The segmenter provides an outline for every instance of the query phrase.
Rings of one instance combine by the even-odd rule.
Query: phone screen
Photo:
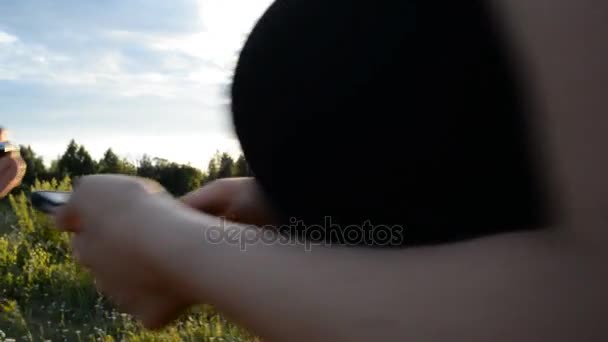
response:
[[[53,204],[60,205],[64,204],[68,202],[70,197],[70,193],[64,192],[54,192],[50,191],[48,192],[40,192],[40,194]]]
[[[70,192],[39,191],[35,191],[31,194],[30,198],[32,206],[38,210],[49,214],[53,214],[57,208],[65,204],[69,201],[71,194]]]

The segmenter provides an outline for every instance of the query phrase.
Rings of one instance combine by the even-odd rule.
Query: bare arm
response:
[[[216,218],[191,213],[184,217],[193,232],[199,237],[190,249],[180,249],[181,255],[167,259],[183,283],[200,295],[199,302],[211,302],[232,317],[271,341],[477,341],[543,341],[604,340],[608,333],[601,320],[608,312],[597,300],[605,294],[606,278],[597,276],[602,269],[601,259],[592,251],[567,243],[555,232],[525,233],[500,236],[447,246],[410,249],[380,250],[317,247],[306,253],[303,245],[258,244],[248,245],[245,252],[237,243],[210,244],[202,239],[201,227],[211,227],[217,225]]]
[[[608,337],[608,329],[605,325],[607,280],[604,263],[606,254],[601,243],[579,240],[563,227],[534,232],[511,234],[434,247],[382,250],[317,246],[307,253],[304,246],[275,243],[246,244],[246,250],[237,243],[213,242],[209,234],[222,224],[219,218],[203,214],[165,195],[154,194],[157,190],[128,177],[110,176],[92,176],[83,178],[67,206],[58,213],[58,221],[63,228],[75,232],[73,245],[79,261],[91,269],[102,292],[108,294],[124,311],[134,314],[149,327],[160,327],[175,318],[177,313],[192,304],[209,303],[269,341],[489,341],[605,341]],[[225,227],[242,233],[247,227],[235,224]]]
[[[107,291],[126,302],[123,307],[154,327],[163,323],[186,304],[209,302],[269,341],[533,341],[608,341],[606,250],[606,153],[591,152],[593,147],[605,145],[606,120],[605,87],[597,86],[605,83],[605,54],[606,10],[598,1],[543,1],[498,0],[513,12],[513,25],[521,29],[523,45],[531,50],[526,56],[537,63],[538,90],[547,104],[549,141],[567,217],[571,223],[537,232],[508,234],[443,246],[396,250],[341,249],[319,247],[307,254],[302,246],[250,245],[243,252],[237,244],[214,244],[204,239],[206,231],[219,224],[219,219],[199,213],[173,201],[144,201],[150,206],[133,206],[142,196],[129,182],[100,178],[86,186],[83,182],[70,210],[82,218],[84,227],[75,240],[75,249]],[[585,30],[584,34],[572,34],[571,25]],[[585,114],[585,120],[575,120]]]

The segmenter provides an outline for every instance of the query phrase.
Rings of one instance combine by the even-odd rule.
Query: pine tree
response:
[[[58,178],[62,178],[71,174],[77,170],[79,162],[78,161],[77,154],[78,146],[74,140],[71,140],[66,150],[63,155],[59,159],[57,164]]]
[[[150,156],[144,155],[141,160],[138,161],[137,172],[136,172],[139,177],[149,178],[150,179],[159,180],[159,176],[158,171],[153,162]]]
[[[22,182],[23,186],[22,188],[26,189],[32,186],[37,179],[48,179],[48,174],[46,168],[41,157],[37,156],[30,146],[20,146],[20,154],[27,166],[26,172]]]
[[[77,153],[78,160],[80,161],[80,170],[79,174],[74,174],[74,176],[88,175],[97,173],[97,167],[96,163],[85,148],[81,145],[78,150]]]
[[[117,174],[136,175],[137,171],[135,166],[125,159],[121,159],[115,154],[111,148],[105,152],[103,157],[99,163],[99,173],[106,174]]]
[[[241,154],[235,163],[234,167],[233,176],[238,177],[247,177],[251,176],[250,169],[249,171],[249,166],[243,154]]]
[[[118,173],[120,167],[119,164],[120,161],[118,156],[113,152],[111,148],[105,152],[103,157],[99,162],[99,173],[108,174],[113,173]]]
[[[220,162],[221,156],[219,152],[216,152],[208,164],[207,172],[205,180],[205,182],[210,182],[219,178],[219,174]]]
[[[201,171],[188,165],[180,165],[176,163],[167,163],[162,165],[157,165],[159,176],[158,182],[171,193],[176,196],[181,196],[201,186],[203,175]]]
[[[218,177],[219,178],[228,178],[233,176],[234,162],[234,161],[230,155],[226,153],[223,153],[220,158],[219,164]]]
[[[84,147],[85,146],[80,146],[73,140],[71,140],[64,154],[60,158],[57,164],[58,174],[57,173],[58,178],[63,178],[67,176],[74,177],[96,173],[97,169],[96,164]]]

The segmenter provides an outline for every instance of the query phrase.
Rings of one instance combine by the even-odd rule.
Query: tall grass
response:
[[[211,341],[258,341],[260,340],[228,321],[208,306],[202,306],[194,309],[171,326],[159,332],[148,332],[129,316],[119,312],[101,295],[95,290],[91,277],[72,260],[67,235],[54,230],[50,219],[32,208],[25,193],[9,197],[9,203],[0,203],[0,341]],[[59,182],[36,182],[33,190],[70,190],[70,179]]]

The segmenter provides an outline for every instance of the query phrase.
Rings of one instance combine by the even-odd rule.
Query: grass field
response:
[[[25,195],[21,194],[0,202],[0,341],[256,341],[260,340],[225,319],[209,306],[202,306],[194,309],[170,327],[158,332],[146,331],[128,315],[117,312],[94,288],[91,277],[77,266],[71,258],[67,235],[54,230],[48,218],[32,209]],[[69,189],[69,180],[61,184],[53,183],[35,184],[37,189]]]

